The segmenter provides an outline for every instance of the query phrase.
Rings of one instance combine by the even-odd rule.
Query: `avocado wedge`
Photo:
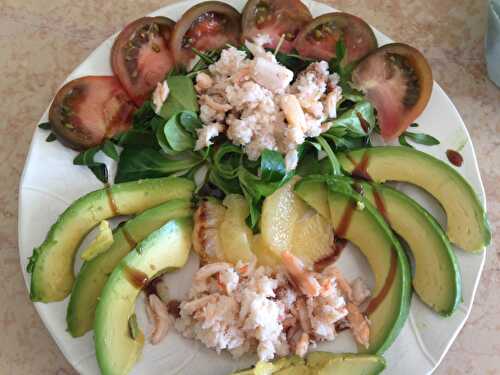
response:
[[[102,290],[110,274],[118,264],[134,247],[151,233],[159,228],[171,219],[190,217],[192,213],[191,202],[187,199],[175,199],[147,210],[123,224],[114,231],[114,241],[112,245],[107,251],[84,263],[76,278],[68,305],[67,316],[68,331],[72,336],[77,337],[81,336],[92,329],[94,321],[95,309]]]
[[[141,354],[144,343],[144,335],[140,330],[132,337],[129,327],[130,318],[134,316],[135,302],[138,295],[147,282],[168,269],[182,267],[187,261],[191,245],[191,236],[192,228],[191,219],[184,218],[172,220],[150,235],[122,260],[112,273],[103,290],[96,311],[94,328],[96,353],[99,366],[103,375],[127,375]]]
[[[466,251],[473,252],[478,252],[490,243],[491,235],[485,211],[472,187],[468,183],[456,170],[445,163],[425,153],[406,147],[375,147],[356,150],[338,155],[339,162],[344,170],[356,177],[361,177],[378,183],[388,181],[399,181],[411,183],[420,187],[427,191],[437,199],[443,207],[447,217],[447,232],[449,240]]]
[[[376,375],[382,372],[386,367],[385,361],[381,356],[362,354],[340,354],[325,352],[313,352],[308,354],[307,359],[307,364],[312,370],[310,375]]]
[[[305,360],[299,357],[295,356],[284,357],[270,362],[264,362],[260,361],[252,368],[236,372],[231,375],[377,375],[385,369],[385,360],[381,357],[376,355],[358,354],[348,354],[325,352],[318,351],[309,353]]]
[[[367,309],[367,314],[370,321],[370,342],[368,348],[358,347],[361,353],[379,354],[384,352],[392,343],[399,333],[407,317],[411,293],[411,275],[407,258],[399,242],[381,215],[373,205],[354,190],[351,185],[351,179],[338,177],[328,179],[328,200],[331,222],[338,237],[346,239],[357,245],[367,258],[375,277],[375,287],[373,291],[373,297]],[[319,183],[322,178],[316,179],[302,179],[294,189],[297,194],[308,202],[305,192],[312,182]],[[313,202],[317,206],[321,204],[318,199]]]
[[[28,266],[28,271],[32,273],[30,296],[33,301],[50,302],[63,300],[70,293],[74,280],[73,264],[76,253],[80,244],[89,231],[102,221],[116,216],[136,214],[171,199],[191,197],[194,186],[190,180],[179,178],[161,178],[155,179],[143,180],[119,184],[92,192],[78,199],[66,209],[51,228],[45,240],[39,247],[35,248]]]
[[[402,193],[392,188],[376,184],[360,183],[365,198],[369,200],[379,211],[394,231],[406,241],[412,253],[415,263],[415,270],[412,283],[415,291],[422,301],[439,314],[449,316],[454,312],[461,300],[461,278],[457,259],[446,235],[440,226],[431,215],[414,200]]]

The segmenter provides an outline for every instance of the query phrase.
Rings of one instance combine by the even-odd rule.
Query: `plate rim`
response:
[[[33,162],[31,158],[35,142],[35,135],[39,130],[37,125],[46,119],[54,97],[52,97],[48,105],[33,130],[30,143],[21,174],[18,187],[18,224],[17,228],[19,261],[29,298],[30,283],[31,279],[24,267],[21,253],[23,248],[22,225],[25,212],[22,211],[24,197],[23,190],[27,188],[25,181],[27,170]],[[456,126],[462,130],[468,143],[471,147],[471,154],[470,158],[473,163],[470,168],[478,175],[478,189],[474,189],[486,212],[488,212],[486,194],[474,144],[467,127],[460,113],[444,89],[434,79],[433,84],[433,91],[438,90],[461,123]],[[482,252],[476,255],[481,256],[481,261],[478,268],[470,299],[470,306],[465,306],[464,317],[445,346],[440,357],[429,362],[434,366],[427,374],[432,374],[440,365],[447,353],[468,320],[473,306],[484,269],[487,253],[489,246],[485,246]],[[74,361],[56,332],[48,322],[49,318],[40,311],[40,303],[36,303],[30,300],[45,327],[61,352],[74,369],[83,374],[79,365],[82,361]],[[58,87],[57,91],[67,82],[78,77],[77,72],[95,58],[99,50],[106,47],[106,43],[112,45],[117,35],[124,29],[122,28],[105,39],[96,47],[69,73]],[[178,0],[157,9],[143,16],[154,16],[158,13],[167,11],[171,7],[193,2],[193,0]],[[301,0],[309,7],[313,2],[323,7],[328,7],[333,12],[342,11],[329,4],[316,0]],[[394,42],[391,38],[370,24],[376,35],[385,38],[389,42]],[[221,0],[233,5],[231,0]],[[408,319],[409,322],[411,313],[411,308]]]

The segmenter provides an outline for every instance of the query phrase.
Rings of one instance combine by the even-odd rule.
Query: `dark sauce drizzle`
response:
[[[124,269],[125,276],[126,278],[131,284],[133,286],[137,289],[141,289],[145,287],[148,283],[149,280],[147,275],[143,272],[139,270],[132,268],[128,266],[125,266]]]
[[[330,254],[320,259],[314,263],[314,268],[315,272],[322,272],[325,268],[334,263],[338,260],[341,255],[343,250],[347,244],[347,240],[338,238],[336,238],[332,246],[332,250]]]
[[[366,310],[366,314],[369,315],[374,312],[381,303],[386,297],[394,281],[396,275],[397,267],[397,257],[395,249],[391,249],[391,262],[389,272],[382,288],[376,296],[372,298]]]
[[[125,239],[129,245],[131,249],[134,249],[137,245],[137,243],[124,226],[121,230]]]
[[[358,163],[354,160],[352,158],[348,153],[348,157],[349,159],[355,166],[355,167],[351,173],[352,176],[361,179],[368,181],[372,181],[371,177],[367,171],[367,169],[369,165],[370,157],[368,152],[365,152],[362,157],[359,163]]]
[[[119,210],[115,201],[112,194],[111,188],[108,184],[106,188],[106,192],[108,199],[109,207],[110,207],[112,212],[114,216],[120,215]]]
[[[463,158],[461,154],[457,151],[449,149],[446,152],[447,157],[451,164],[452,164],[457,167],[461,167],[463,163]]]
[[[336,236],[342,238],[344,238],[347,232],[350,225],[353,213],[356,207],[356,202],[351,200],[352,201],[349,201],[345,208],[339,223],[335,232]]]

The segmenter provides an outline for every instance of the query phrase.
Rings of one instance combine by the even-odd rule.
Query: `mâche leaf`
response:
[[[170,157],[157,150],[149,148],[126,148],[121,152],[117,173],[115,179],[116,183],[136,180],[146,178],[165,177],[180,172],[186,172],[203,162],[200,156],[192,152],[179,153],[176,157]]]
[[[133,128],[138,130],[141,129],[146,129],[150,127],[150,122],[156,115],[152,106],[151,101],[145,101],[141,107],[136,110],[133,116]]]
[[[335,134],[339,128],[345,128],[345,135],[352,137],[366,137],[373,131],[376,121],[374,107],[367,101],[356,102],[352,108],[343,113],[335,119],[331,120],[331,128],[328,133],[339,137],[339,133]]]
[[[118,161],[119,157],[119,155],[114,144],[109,140],[107,140],[102,144],[101,149],[107,156],[116,161]]]
[[[195,140],[191,134],[185,131],[180,123],[178,114],[170,118],[165,124],[163,128],[163,132],[165,136],[166,141],[172,150],[176,152],[180,152],[194,149]]]
[[[41,129],[46,130],[51,130],[51,126],[50,122],[43,122],[45,123],[41,123],[37,126]]]
[[[143,147],[149,147],[154,148],[158,146],[156,141],[151,130],[130,129],[130,130],[121,133],[113,137],[113,141],[118,145],[124,147],[128,146]]]
[[[160,114],[163,118],[169,120],[174,115],[182,111],[186,111],[197,112],[199,108],[197,100],[197,97],[192,80],[188,77],[184,75],[175,75],[167,78],[167,83],[169,87],[169,95],[162,108]]]
[[[407,142],[407,141],[404,134],[401,134],[398,138],[399,144],[406,147],[413,148],[413,146]]]
[[[328,143],[322,136],[320,136],[316,137],[316,139],[321,146],[323,150],[326,153],[331,165],[333,175],[341,175],[342,173],[340,164],[332,149]]]
[[[260,167],[261,177],[262,181],[269,182],[274,182],[279,181],[283,179],[287,173],[284,160],[283,155],[276,151],[265,149],[261,156],[261,163]]]
[[[439,145],[440,141],[434,137],[430,135],[422,133],[415,133],[407,131],[403,133],[405,137],[414,142],[418,144],[426,145],[428,146]]]
[[[101,145],[94,147],[82,152],[73,159],[73,164],[78,165],[87,166],[91,171],[100,181],[104,183],[108,183],[108,169],[104,163],[97,162],[93,159],[97,153],[101,151]]]
[[[223,143],[215,152],[213,156],[213,167],[216,172],[222,177],[226,179],[232,179],[237,177],[239,168],[242,163],[243,154],[243,150],[239,147],[230,143]]]

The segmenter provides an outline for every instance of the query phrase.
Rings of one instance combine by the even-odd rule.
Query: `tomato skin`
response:
[[[302,28],[312,20],[312,16],[307,6],[303,4],[300,0],[249,0],[244,7],[242,14],[242,44],[246,40],[252,40],[259,34],[268,34],[272,42],[264,45],[267,48],[276,48],[282,35],[287,35],[284,40],[280,48],[281,52],[291,52],[294,47],[294,40]]]
[[[110,138],[120,132],[128,130],[131,126],[133,113],[137,109],[117,79],[111,76],[87,76],[70,81],[59,90],[54,99],[49,111],[49,121],[53,132],[61,143],[73,149],[81,151],[101,144],[105,139]]]
[[[431,96],[433,83],[432,70],[424,56],[416,49],[408,45],[400,43],[392,43],[379,48],[367,56],[357,65],[352,75],[353,83],[366,94],[367,98],[377,110],[377,115],[382,137],[386,140],[395,139],[407,129],[424,110]]]
[[[174,60],[169,48],[169,42],[175,22],[165,17],[144,17],[132,22],[125,27],[114,42],[111,54],[111,62],[112,70],[135,103],[139,106],[147,99],[158,82],[162,81],[166,75],[174,67]]]
[[[231,6],[225,3],[217,1],[207,1],[194,6],[184,13],[175,26],[170,43],[170,48],[174,57],[175,63],[180,66],[186,66],[195,55],[190,48],[195,48],[200,51],[222,48],[227,44],[238,45],[241,33],[241,18],[239,12]]]
[[[378,44],[375,36],[370,26],[359,17],[347,13],[339,12],[334,12],[319,16],[304,27],[295,40],[295,47],[301,56],[312,58],[325,60],[327,61],[336,56],[336,45],[338,40],[342,37],[345,44],[347,52],[347,57],[344,63],[350,63],[358,61],[377,48]]]

